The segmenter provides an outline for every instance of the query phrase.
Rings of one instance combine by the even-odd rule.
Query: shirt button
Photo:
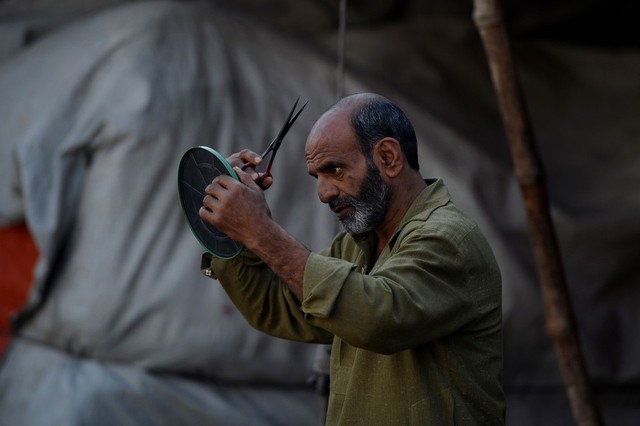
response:
[[[205,275],[209,277],[213,276],[212,275],[212,270],[210,269],[206,269],[204,272]]]

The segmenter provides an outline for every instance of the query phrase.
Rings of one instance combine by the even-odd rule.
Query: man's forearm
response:
[[[275,222],[273,222],[267,226],[261,227],[256,238],[252,239],[252,242],[248,242],[247,247],[267,264],[274,273],[278,275],[297,298],[301,302],[303,299],[303,282],[305,266],[311,252]]]

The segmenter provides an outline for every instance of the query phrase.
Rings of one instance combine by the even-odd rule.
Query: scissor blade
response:
[[[290,114],[287,122],[278,135],[274,149],[277,149],[292,126],[308,103],[308,100],[293,117],[292,119]],[[293,113],[294,110],[290,111]],[[297,100],[296,103],[297,105]],[[294,107],[295,109],[295,104]]]
[[[297,119],[300,114],[304,108],[305,108],[308,103],[308,100],[300,109],[295,115],[288,123],[285,131],[283,135],[284,136],[292,126]]]
[[[275,153],[278,149],[284,138],[302,111],[308,103],[308,101],[303,105],[297,113],[293,116],[294,112],[299,100],[299,96],[291,110],[288,116],[286,121],[280,131],[276,136],[271,142],[261,156],[263,159],[269,152],[273,151],[275,156]]]
[[[282,140],[283,136],[288,132],[288,126],[299,100],[299,96],[291,109],[287,119],[278,133],[274,138],[269,144],[266,149],[261,156],[263,158],[270,152],[275,149],[277,149],[277,145],[279,145]]]

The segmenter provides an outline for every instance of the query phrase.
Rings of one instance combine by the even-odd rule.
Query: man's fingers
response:
[[[228,157],[227,160],[233,167],[250,167],[254,168],[262,163],[262,159],[260,155],[254,152],[247,149],[243,149],[243,150]]]
[[[268,176],[261,176],[259,181],[259,185],[263,190],[267,190],[273,183],[273,179],[271,175],[266,175]]]
[[[227,189],[236,181],[232,177],[225,175],[220,175],[215,177],[211,183],[205,187],[205,193],[209,195],[213,196],[217,198],[217,194],[219,193],[221,189]]]
[[[251,188],[259,188],[255,182],[254,179],[254,175],[257,179],[257,173],[248,174],[239,167],[233,167],[236,172],[239,178],[240,182],[247,186]]]
[[[201,206],[198,213],[199,213],[200,218],[201,218],[208,221],[209,220],[210,220],[213,213],[213,212],[204,205],[204,202],[202,208]]]

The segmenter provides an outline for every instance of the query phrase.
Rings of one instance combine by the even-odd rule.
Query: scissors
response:
[[[299,99],[299,97],[294,104],[288,116],[286,121],[280,131],[260,157],[265,158],[271,152],[270,160],[264,173],[260,177],[260,181],[267,177],[271,177],[271,169],[274,159],[281,144],[284,138],[302,111],[307,106],[308,100],[294,116],[294,112],[297,106]],[[241,168],[243,171],[250,166],[256,166],[252,163],[247,161]]]

